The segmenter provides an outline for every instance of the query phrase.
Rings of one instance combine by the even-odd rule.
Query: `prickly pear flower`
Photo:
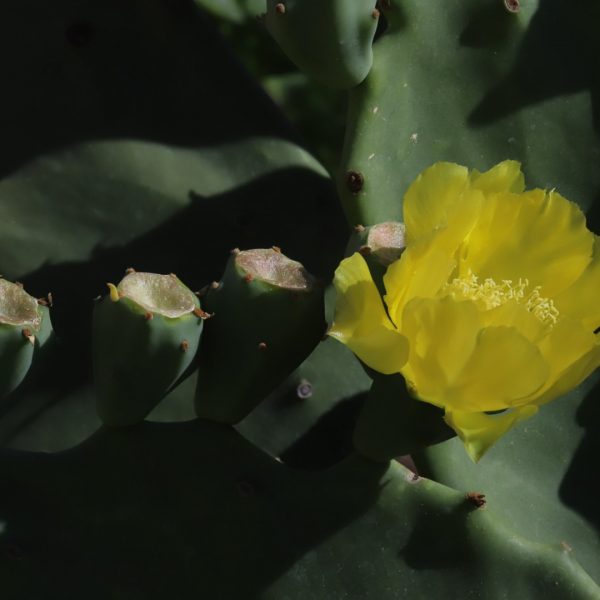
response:
[[[516,423],[535,414],[541,406],[574,388],[600,365],[600,238],[587,229],[584,215],[576,205],[555,191],[525,190],[519,163],[504,161],[483,174],[452,163],[437,163],[422,173],[408,189],[404,204],[407,246],[399,259],[389,266],[384,276],[385,294],[381,299],[364,258],[358,253],[342,261],[335,274],[336,311],[329,334],[348,346],[364,363],[383,374],[402,373],[412,394],[421,400],[443,408],[446,421],[459,436],[475,462]]]

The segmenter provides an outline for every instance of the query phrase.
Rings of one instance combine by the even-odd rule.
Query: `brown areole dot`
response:
[[[205,311],[198,307],[194,309],[193,314],[197,317],[203,320],[205,320],[209,319],[213,317],[215,313],[209,313]]]
[[[518,0],[504,0],[504,4],[507,10],[512,13],[516,13],[520,11],[520,1]]]
[[[364,185],[364,177],[361,172],[351,170],[347,172],[346,177],[346,182],[347,186],[351,193],[356,194],[362,190]]]
[[[477,492],[468,492],[465,496],[467,501],[473,505],[477,508],[483,507],[486,503],[485,494]]]

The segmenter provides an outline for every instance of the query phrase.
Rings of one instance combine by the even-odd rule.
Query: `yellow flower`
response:
[[[600,238],[587,229],[584,215],[577,206],[554,191],[526,190],[518,162],[504,161],[483,174],[452,163],[437,163],[421,174],[405,193],[404,210],[407,246],[400,258],[389,266],[384,277],[386,293],[382,302],[364,258],[358,253],[342,261],[335,274],[336,312],[329,334],[346,345],[367,365],[384,374],[403,373],[410,391],[421,400],[443,408],[446,422],[458,433],[472,459],[478,461],[491,445],[517,422],[536,413],[540,406],[574,388],[600,364],[600,280]]]

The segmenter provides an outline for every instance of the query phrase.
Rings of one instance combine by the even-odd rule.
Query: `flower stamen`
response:
[[[553,325],[557,322],[559,312],[552,300],[541,295],[541,287],[537,286],[528,293],[529,280],[520,278],[515,284],[512,280],[502,280],[500,284],[490,277],[479,283],[479,277],[470,271],[465,277],[454,278],[450,283],[445,284],[441,291],[445,293],[475,301],[486,310],[491,310],[511,301],[523,304],[525,308],[543,323]]]

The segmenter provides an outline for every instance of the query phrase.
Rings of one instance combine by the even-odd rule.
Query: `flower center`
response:
[[[546,324],[554,325],[557,321],[559,313],[552,300],[541,295],[541,287],[537,286],[528,291],[530,285],[528,279],[519,278],[517,282],[510,280],[502,280],[499,284],[493,278],[488,278],[480,282],[476,274],[470,273],[467,276],[453,279],[450,283],[445,284],[443,291],[453,295],[458,294],[464,298],[475,301],[487,310],[498,307],[510,301],[514,301],[524,305],[526,309],[542,322]]]

